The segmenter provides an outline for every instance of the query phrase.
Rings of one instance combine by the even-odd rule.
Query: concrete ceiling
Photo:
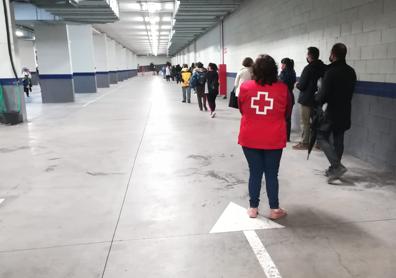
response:
[[[238,8],[242,0],[122,0],[112,0],[14,0],[14,2],[26,2],[35,4],[61,20],[86,24],[92,23],[96,29],[107,34],[111,37],[139,55],[174,55],[221,21],[226,16]],[[30,14],[37,15],[37,11]]]
[[[185,47],[198,37],[205,33],[218,23],[225,16],[229,14],[239,7],[242,0],[183,0],[179,1],[171,0],[119,0],[120,21],[115,23],[95,25],[96,28],[105,32],[115,39],[134,51],[139,55],[150,55],[154,54],[163,55],[174,55]],[[151,36],[151,24],[147,17],[157,20],[158,32],[157,30],[158,40],[158,48],[153,43]],[[153,5],[149,9],[148,5]]]
[[[166,55],[167,53],[169,38],[172,26],[172,21],[175,5],[175,0],[151,0],[147,1],[129,0],[119,0],[120,21],[107,24],[97,24],[93,26],[99,30],[108,34],[109,36],[118,41],[139,55]],[[156,41],[158,45],[153,42]]]
[[[231,13],[238,8],[242,0],[182,0],[175,16],[175,23],[173,28],[174,32],[169,49],[169,55],[173,56],[178,52],[187,46],[195,39],[205,33],[220,22],[225,16]]]
[[[31,2],[36,6],[44,9],[48,12],[55,16],[60,17],[64,20],[70,22],[75,22],[87,24],[103,22],[104,23],[117,21],[119,13],[118,8],[117,0],[28,0],[20,1],[17,2]]]

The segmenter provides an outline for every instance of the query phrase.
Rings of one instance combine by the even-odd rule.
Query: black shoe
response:
[[[191,101],[189,100],[186,102],[191,103]]]
[[[185,99],[184,101],[183,99],[182,103],[186,103]]]
[[[331,183],[338,179],[342,176],[347,172],[347,168],[345,166],[341,165],[340,165],[329,172],[328,181],[328,183]]]
[[[330,174],[333,169],[332,165],[331,167],[330,165],[329,168],[325,170],[325,176],[328,177],[329,177]]]

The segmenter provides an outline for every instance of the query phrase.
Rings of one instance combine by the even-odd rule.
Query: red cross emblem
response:
[[[256,114],[261,115],[267,115],[268,110],[272,110],[273,109],[273,105],[274,99],[268,97],[268,92],[258,92],[258,93],[257,97],[253,97],[251,100],[251,108],[256,110]]]

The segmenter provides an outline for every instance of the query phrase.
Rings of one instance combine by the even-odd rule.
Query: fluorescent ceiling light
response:
[[[169,31],[161,31],[160,34],[163,35],[169,35]]]
[[[151,17],[147,16],[146,18],[145,16],[145,21],[147,22],[154,23],[152,22],[156,23],[160,21],[160,17],[159,16]]]
[[[141,7],[139,3],[120,3],[120,8],[123,10],[129,10],[140,11],[141,9]]]
[[[172,17],[164,16],[163,18],[162,16],[162,21],[167,22],[171,22],[172,21]]]
[[[147,32],[145,31],[141,31],[129,30],[124,32],[127,34],[130,35],[147,35]]]
[[[164,9],[169,10],[173,10],[174,8],[174,7],[173,3],[169,2],[164,4]]]
[[[147,3],[141,3],[142,10],[147,11],[149,11],[151,13],[157,12],[157,11],[161,10],[161,3],[149,2]]]
[[[129,21],[139,22],[143,22],[144,20],[144,18],[140,16],[134,16],[132,17],[123,17],[122,20]]]
[[[161,28],[163,30],[168,30],[172,28],[172,26],[168,25],[162,25]]]
[[[138,29],[142,30],[146,29],[146,26],[144,25],[129,25],[129,28],[132,29]]]
[[[17,37],[21,37],[25,35],[24,34],[21,30],[17,30],[15,33],[15,34]]]

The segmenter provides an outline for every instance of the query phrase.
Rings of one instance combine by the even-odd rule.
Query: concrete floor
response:
[[[239,112],[226,107],[226,101],[219,99],[218,117],[213,119],[198,110],[195,98],[193,104],[182,104],[179,85],[167,83],[159,77],[137,77],[91,95],[79,95],[75,104],[41,104],[37,94],[29,100],[28,109],[30,123],[17,126],[0,126],[0,199],[5,199],[0,205],[0,278],[66,277],[71,278],[178,277],[266,277],[242,232],[208,234],[230,201],[247,207],[247,166],[240,147],[236,144],[239,122]],[[287,228],[256,231],[284,278],[335,278],[357,277],[396,278],[396,178],[352,157],[345,157],[345,164],[351,169],[340,184],[329,185],[321,173],[328,165],[321,152],[315,152],[307,162],[305,152],[292,151],[290,144],[283,156],[280,177],[282,206],[289,210],[289,216],[278,222]],[[267,211],[266,197],[263,191],[262,213]]]

